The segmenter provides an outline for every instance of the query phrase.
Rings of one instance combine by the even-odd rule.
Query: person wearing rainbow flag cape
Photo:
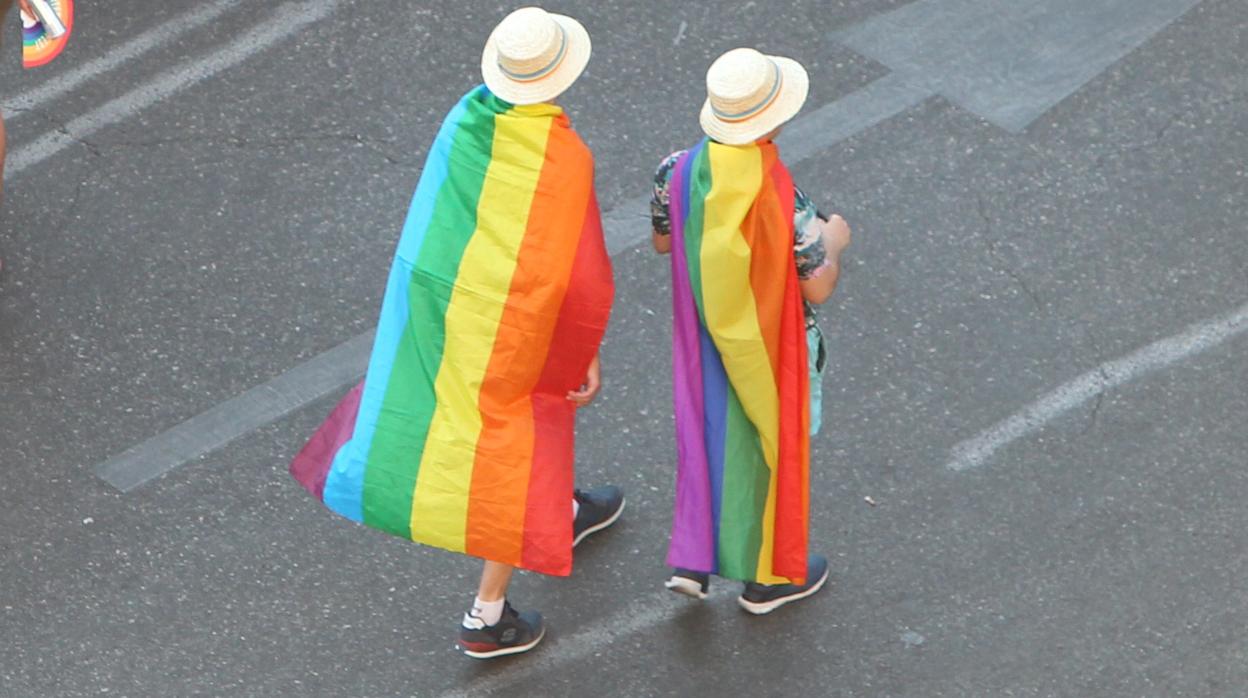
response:
[[[708,95],[699,119],[707,137],[693,148],[670,155],[658,168],[652,205],[655,250],[671,256],[673,295],[673,385],[678,461],[675,507],[667,562],[676,569],[665,587],[695,598],[706,598],[711,574],[747,582],[737,603],[749,613],[762,614],[816,593],[829,578],[826,558],[808,553],[810,436],[819,429],[823,343],[810,305],[824,302],[836,288],[840,255],[850,242],[850,229],[838,215],[826,220],[794,184],[773,140],[780,128],[800,110],[809,91],[807,73],[797,61],[740,47],[721,55],[709,68],[706,79]]]
[[[598,353],[615,291],[594,190],[592,155],[554,100],[580,76],[591,54],[588,34],[577,20],[531,7],[514,11],[493,30],[481,58],[485,85],[473,88],[451,109],[433,143],[412,202],[391,270],[366,379],[347,395],[290,465],[295,478],[330,509],[348,518],[410,540],[482,558],[486,561],[477,596],[459,628],[458,647],[471,657],[486,658],[528,651],[542,640],[545,629],[540,613],[515,611],[505,597],[514,567],[555,575],[571,574],[573,547],[587,535],[613,524],[625,507],[619,488],[573,489],[575,410],[591,402],[601,386]]]
[[[72,0],[60,0],[52,5],[46,0],[32,4],[31,0],[16,0],[20,10],[23,38],[23,66],[29,68],[36,67],[50,62],[62,51],[68,40],[72,28],[73,6]],[[3,194],[3,173],[6,154],[6,136],[3,116],[0,114],[0,199]],[[14,0],[0,0],[0,26],[14,4]]]
[[[0,113],[0,200],[3,200],[3,179],[4,163],[6,155],[6,134],[4,124],[3,115]],[[13,4],[13,0],[0,0],[0,27],[3,26],[4,20]],[[3,41],[0,41],[1,46]]]

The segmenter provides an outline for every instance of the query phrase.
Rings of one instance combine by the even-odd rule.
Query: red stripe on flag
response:
[[[537,428],[526,513],[523,567],[564,575],[571,573],[572,499],[574,480],[574,441],[575,405],[566,399],[566,393],[580,386],[605,332],[614,291],[610,259],[605,247],[596,195],[591,191],[567,293],[552,338],[552,347],[558,349],[548,356],[532,401]]]
[[[804,312],[795,265],[790,262],[787,267],[780,333],[778,385],[780,397],[780,431],[772,574],[790,578],[796,583],[804,583],[807,569],[807,543],[809,516],[809,379]],[[794,201],[794,188],[787,168],[778,159],[769,172],[770,187],[777,196],[781,211],[785,213],[787,240],[792,240]]]

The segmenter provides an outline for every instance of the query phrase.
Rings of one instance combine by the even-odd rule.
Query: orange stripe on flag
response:
[[[566,156],[571,148],[584,148],[573,131],[552,121],[543,168],[537,182],[508,297],[503,310],[479,398],[483,422],[476,449],[467,516],[466,553],[480,557],[519,564],[523,553],[527,497],[535,447],[534,408],[530,398],[545,366],[560,306],[567,289],[575,255],[567,253],[577,245],[584,213],[562,204],[569,200],[588,200],[593,174],[569,170],[567,165],[584,159]],[[562,513],[570,528],[571,502],[569,497],[555,499],[551,506],[562,506]]]
[[[753,290],[761,335],[767,350],[775,383],[779,386],[781,328],[783,311],[788,291],[787,285],[777,283],[777,271],[792,268],[792,235],[782,236],[776,233],[792,231],[792,207],[787,214],[781,208],[781,203],[771,176],[776,163],[776,149],[762,149],[762,168],[765,175],[757,198],[742,225],[742,231],[751,250],[750,282]]]

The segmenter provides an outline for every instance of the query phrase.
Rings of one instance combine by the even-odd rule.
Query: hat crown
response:
[[[706,80],[709,103],[716,116],[725,121],[743,120],[763,110],[773,102],[779,93],[783,80],[783,74],[778,64],[767,56],[754,49],[740,48],[728,52],[719,57],[708,69]]]
[[[494,38],[497,49],[497,61],[499,69],[508,77],[517,81],[533,81],[546,76],[558,67],[568,50],[568,36],[562,26],[545,10],[535,7],[525,7],[512,12],[497,27]]]

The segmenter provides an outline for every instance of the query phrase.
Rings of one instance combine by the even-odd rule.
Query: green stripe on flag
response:
[[[770,471],[763,457],[761,445],[757,431],[747,417],[735,390],[729,385],[725,435],[725,467],[723,479],[718,556],[721,576],[737,579],[754,579],[757,573],[758,559],[762,543],[762,525],[770,483]]]
[[[709,146],[704,145],[697,154],[689,170],[689,204],[684,227],[684,239],[690,286],[695,302],[701,325],[706,327],[702,281],[701,249],[703,240],[703,230],[705,218],[705,200],[713,185],[709,163]],[[673,192],[672,195],[679,196],[681,192]]]
[[[417,475],[436,402],[434,387],[445,347],[445,316],[464,251],[476,228],[477,205],[492,153],[496,110],[502,106],[493,99],[489,106],[471,99],[454,137],[447,177],[437,195],[433,213],[409,283],[409,317],[394,362],[365,471],[364,496],[364,523],[399,536],[410,538],[411,507]]]

